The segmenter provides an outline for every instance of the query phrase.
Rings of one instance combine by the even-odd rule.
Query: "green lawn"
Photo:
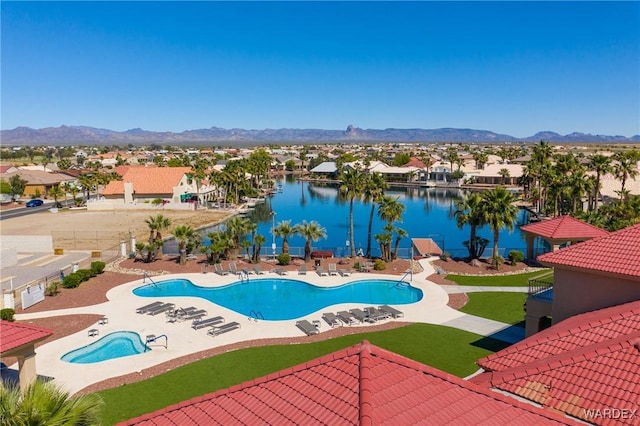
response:
[[[460,311],[470,314],[510,324],[517,324],[523,322],[525,316],[524,305],[527,295],[526,293],[500,292],[480,292],[478,293],[468,293],[469,301]]]
[[[458,285],[475,286],[497,286],[520,287],[527,287],[529,279],[534,278],[548,274],[549,270],[545,270],[527,273],[491,276],[471,276],[450,274],[446,276],[446,279],[456,282]],[[548,280],[552,280],[553,275],[550,275]]]
[[[505,347],[504,343],[467,332],[447,327],[424,324],[414,324],[401,328],[378,332],[357,334],[309,344],[271,346],[243,349],[208,358],[173,370],[148,380],[98,392],[105,402],[102,415],[103,424],[108,425],[160,409],[169,405],[266,375],[304,362],[355,344],[367,339],[373,344],[458,376],[463,377],[477,370],[476,360]]]

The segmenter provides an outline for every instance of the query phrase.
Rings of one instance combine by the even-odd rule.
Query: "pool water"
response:
[[[147,297],[187,296],[202,298],[247,316],[255,316],[267,320],[287,320],[299,318],[329,306],[344,303],[358,303],[378,305],[385,304],[408,304],[420,301],[423,296],[423,292],[403,281],[378,279],[354,281],[337,287],[318,287],[299,280],[266,278],[233,283],[222,287],[208,288],[197,286],[187,279],[174,279],[159,281],[136,288],[133,293],[138,296]]]
[[[61,357],[61,360],[66,362],[83,364],[94,363],[116,358],[140,354],[151,350],[144,343],[138,333],[127,331],[117,331],[109,334],[90,344],[67,353]]]

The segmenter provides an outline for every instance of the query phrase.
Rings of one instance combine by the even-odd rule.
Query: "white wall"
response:
[[[45,253],[49,252],[53,253],[53,241],[51,235],[37,235],[33,236],[29,235],[2,235],[0,238],[0,245],[3,250],[8,249],[15,249],[16,253],[25,252]],[[3,266],[10,266],[4,264],[3,262]]]

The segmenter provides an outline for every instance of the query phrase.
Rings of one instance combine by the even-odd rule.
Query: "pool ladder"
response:
[[[405,282],[404,280],[409,274],[410,276],[410,281],[414,280],[413,279],[413,272],[412,270],[408,270],[395,285],[398,287],[402,286],[403,285],[410,286],[410,284]]]
[[[242,270],[237,272],[238,277],[240,278],[241,282],[242,283],[246,281],[248,284],[249,280],[249,274],[246,270]]]
[[[143,272],[143,284],[145,283],[145,279],[149,279],[150,282],[156,287],[157,287],[157,283],[155,283],[149,275],[145,272],[144,274]]]
[[[253,320],[257,322],[260,319],[264,320],[264,318],[263,314],[259,311],[251,310],[249,317],[249,320]]]

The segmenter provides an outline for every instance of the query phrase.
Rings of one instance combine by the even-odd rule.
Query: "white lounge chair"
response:
[[[340,269],[339,272],[341,276],[346,277],[350,276],[351,275],[351,271],[344,269]]]
[[[298,274],[301,275],[306,275],[307,271],[306,263],[302,263],[299,268],[298,270]]]
[[[328,273],[322,266],[318,266],[316,269],[317,274],[320,276],[326,276],[330,275]]]
[[[328,272],[330,276],[336,276],[338,275],[337,266],[335,263],[331,263],[327,266],[329,267],[329,272]]]
[[[229,273],[229,271],[225,270],[224,269],[221,264],[217,264],[219,263],[215,264],[214,265],[215,273],[222,276],[230,274]]]

